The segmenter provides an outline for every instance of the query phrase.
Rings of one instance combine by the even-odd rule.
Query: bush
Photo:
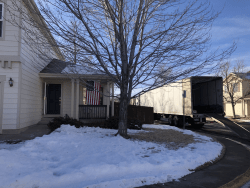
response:
[[[48,126],[51,131],[51,132],[58,128],[60,128],[62,124],[68,124],[72,126],[75,126],[76,128],[83,127],[84,125],[83,123],[75,119],[71,118],[70,117],[66,115],[65,117],[59,117],[55,118],[51,121],[49,122],[47,126]]]
[[[104,126],[104,128],[117,129],[118,129],[119,117],[114,117],[116,116],[112,117],[105,121]],[[142,124],[140,120],[136,119],[128,119],[127,122],[127,127],[128,129],[132,129],[141,130],[142,126]]]
[[[68,124],[77,128],[84,127],[84,126],[93,127],[98,127],[112,129],[118,129],[119,117],[112,117],[107,120],[105,120],[104,124],[103,122],[99,122],[85,123],[79,121],[75,119],[71,118],[66,114],[65,117],[59,117],[55,118],[51,121],[47,125],[51,131],[52,132],[56,129],[61,127],[62,124]],[[128,119],[127,124],[127,128],[129,129],[133,129],[140,130],[142,127],[142,123],[139,121],[141,120],[133,119]]]

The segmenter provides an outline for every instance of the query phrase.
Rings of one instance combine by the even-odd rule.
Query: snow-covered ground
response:
[[[250,120],[239,119],[238,121],[243,122],[245,122],[250,123]]]
[[[145,125],[149,127],[168,129],[174,129],[183,132],[183,134],[191,134],[200,142],[191,144],[186,147],[175,150],[167,149],[164,145],[142,141],[134,141],[123,138],[119,136],[113,136],[118,130],[85,127],[77,129],[75,127],[67,125],[61,125],[63,126],[50,134],[26,142],[13,145],[5,144],[0,144],[0,188],[14,187],[19,188],[33,188],[37,187],[42,188],[80,188],[84,187],[93,188],[109,187],[107,188],[132,187],[170,181],[180,178],[185,175],[191,173],[190,169],[194,169],[208,161],[215,159],[221,152],[222,146],[208,137],[199,135],[190,131],[168,126]],[[129,134],[141,132],[136,130],[129,130]]]

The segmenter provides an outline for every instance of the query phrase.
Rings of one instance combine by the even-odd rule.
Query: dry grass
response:
[[[191,135],[184,134],[178,131],[172,130],[151,129],[150,129],[143,129],[147,131],[148,132],[143,132],[129,135],[132,140],[141,140],[149,142],[153,142],[163,144],[165,144],[167,148],[176,150],[178,148],[187,146],[188,144],[198,142],[196,141],[195,141],[193,136]]]

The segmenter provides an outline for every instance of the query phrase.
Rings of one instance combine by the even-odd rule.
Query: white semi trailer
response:
[[[167,120],[169,124],[177,126],[183,125],[183,120],[193,125],[202,127],[206,121],[206,114],[211,113],[222,114],[224,113],[223,106],[223,82],[222,77],[217,77],[195,76],[172,83],[155,89],[140,95],[136,99],[136,103],[142,106],[148,106],[154,108],[154,115],[155,119],[163,119]]]

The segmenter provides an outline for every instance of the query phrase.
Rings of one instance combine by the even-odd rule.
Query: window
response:
[[[87,81],[86,86],[88,91],[93,91],[94,89],[94,81]]]
[[[224,85],[224,92],[228,93],[226,92],[228,92],[227,87],[228,86]]]
[[[240,87],[238,83],[234,83],[233,86],[234,92],[239,92],[240,91]]]
[[[4,5],[3,3],[0,3],[0,37],[3,37],[3,19]]]

